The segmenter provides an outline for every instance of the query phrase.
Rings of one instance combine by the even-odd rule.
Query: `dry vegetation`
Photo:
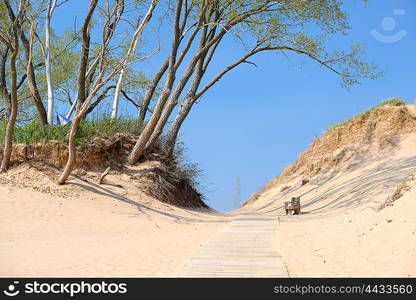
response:
[[[407,192],[409,192],[416,183],[415,178],[415,176],[410,176],[406,178],[402,181],[402,182],[397,185],[396,189],[379,208],[380,211],[388,206],[392,206],[395,201],[399,199]]]

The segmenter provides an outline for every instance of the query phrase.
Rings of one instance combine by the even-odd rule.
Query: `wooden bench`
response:
[[[284,201],[286,214],[287,215],[291,212],[293,212],[293,214],[299,214],[301,213],[300,198],[301,197],[292,197],[291,201],[285,202]]]

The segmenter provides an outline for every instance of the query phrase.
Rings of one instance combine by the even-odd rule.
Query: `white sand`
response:
[[[224,218],[219,214],[180,209],[159,202],[139,194],[134,195],[136,190],[133,186],[120,188],[103,185],[104,191],[98,186],[77,180],[72,180],[96,192],[89,191],[77,186],[57,187],[47,179],[43,179],[43,185],[37,188],[45,192],[34,191],[32,187],[14,187],[0,183],[0,276],[5,277],[35,276],[70,277],[134,277],[151,276],[164,277],[175,276],[189,257],[198,249],[199,245],[210,238],[223,224]],[[26,173],[28,177],[42,174],[26,167],[19,171]],[[139,205],[128,204],[113,195],[122,195],[123,199],[135,200]],[[108,176],[108,181],[112,181],[112,176]]]
[[[340,211],[329,217],[312,217],[301,220],[282,222],[279,232],[275,240],[275,244],[285,259],[292,277],[319,277],[323,276],[342,277],[416,277],[416,188],[395,202],[394,206],[390,206],[377,213],[371,209],[357,209]]]
[[[374,152],[351,167],[347,166],[338,174],[322,174],[314,178],[307,184],[301,187],[301,177],[288,184],[291,188],[281,193],[282,186],[278,186],[266,192],[255,202],[246,206],[243,210],[280,214],[281,225],[274,240],[274,245],[282,255],[291,277],[399,277],[416,276],[416,187],[395,202],[379,212],[379,207],[396,188],[397,184],[405,178],[416,174],[416,135],[408,135],[394,151],[384,151]],[[283,201],[289,201],[292,196],[301,196],[302,215],[284,216]]]
[[[107,184],[100,186],[93,183],[98,178],[97,174],[84,174],[83,179],[72,179],[71,184],[61,187],[56,186],[50,178],[47,169],[26,165],[14,169],[0,178],[0,276],[7,277],[32,276],[71,277],[141,277],[154,276],[161,277],[176,276],[188,260],[225,225],[230,218],[220,214],[181,209],[167,205],[143,195],[138,187],[131,184],[126,175],[108,175]],[[383,210],[377,210],[403,179],[416,173],[416,136],[404,138],[399,147],[392,151],[385,150],[374,152],[345,166],[336,173],[325,173],[310,179],[308,184],[301,186],[301,178],[294,179],[288,190],[281,192],[281,185],[266,192],[256,201],[244,207],[240,212],[280,216],[280,226],[273,240],[274,248],[281,254],[291,276],[309,276],[313,277],[330,276],[354,277],[363,276],[416,276],[416,188]],[[282,207],[284,201],[288,201],[293,196],[301,196],[303,214],[299,216],[285,216]]]

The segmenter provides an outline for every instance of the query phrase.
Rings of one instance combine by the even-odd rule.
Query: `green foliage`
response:
[[[242,43],[246,49],[253,42],[257,48],[269,48],[299,55],[299,59],[309,58],[326,68],[338,74],[341,79],[341,85],[347,88],[358,83],[365,78],[374,79],[384,74],[378,70],[376,64],[365,62],[365,53],[363,45],[353,45],[343,50],[331,49],[329,42],[331,36],[345,35],[350,28],[348,17],[343,10],[342,1],[336,0],[309,0],[273,1],[269,0],[253,1],[240,0],[238,1],[219,1],[224,4],[224,9],[227,13],[228,21],[237,23],[232,32]],[[260,12],[251,13],[252,10]]]
[[[8,16],[7,9],[3,1],[1,1],[0,4],[0,29],[4,32],[8,32],[8,31],[10,24],[9,18]]]
[[[90,121],[85,120],[81,121],[76,140],[76,145],[81,146],[87,146],[95,137],[104,138],[110,137],[118,133],[128,133],[136,135],[140,134],[142,127],[136,120],[128,119],[127,118],[114,120],[107,117],[106,115],[98,119]],[[13,143],[28,144],[42,142],[48,140],[55,140],[63,143],[67,143],[70,128],[69,124],[63,126],[59,125],[51,127],[41,125],[37,119],[21,126],[16,127],[14,131]],[[0,144],[4,144],[4,140],[7,123],[3,122],[0,128]]]
[[[331,130],[344,126],[354,120],[358,118],[368,116],[370,113],[379,108],[386,105],[397,106],[406,105],[406,102],[397,97],[393,97],[389,99],[388,99],[373,107],[368,109],[363,112],[356,115],[344,121],[340,122],[337,123],[329,127],[328,130]]]

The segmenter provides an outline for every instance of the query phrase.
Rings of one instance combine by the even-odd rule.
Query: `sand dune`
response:
[[[108,177],[108,184],[100,186],[92,182],[75,179],[67,187],[58,187],[46,176],[33,168],[22,166],[1,177],[4,182],[9,175],[15,179],[20,178],[22,183],[26,177],[26,187],[1,184],[0,189],[0,276],[15,277],[39,276],[46,277],[131,277],[154,276],[161,277],[174,276],[196,249],[222,226],[226,218],[219,214],[212,212],[180,209],[154,200],[142,194],[133,186],[122,185],[123,180]],[[31,185],[42,191],[35,191]]]
[[[247,268],[251,268],[247,275],[266,276],[265,269],[271,274],[277,274],[263,266],[271,257],[258,256],[251,244],[261,241],[274,256],[279,258],[278,266],[287,266],[289,276],[316,277],[399,277],[416,276],[416,136],[412,128],[416,128],[415,106],[380,107],[369,115],[364,115],[336,130],[327,132],[322,139],[314,141],[309,149],[279,177],[271,181],[265,190],[252,197],[244,207],[229,214],[222,214],[207,210],[183,209],[161,202],[144,194],[141,186],[143,182],[125,172],[108,175],[105,185],[96,184],[99,172],[86,172],[73,176],[68,184],[59,187],[55,184],[59,171],[39,163],[25,163],[0,176],[0,277],[34,276],[50,277],[167,277],[182,274],[208,274],[242,276]],[[302,215],[284,215],[284,202],[295,196],[301,196]],[[273,220],[273,229],[268,224],[267,239],[253,228],[252,218],[246,216],[255,216],[255,221]],[[251,259],[251,264],[230,258],[227,248]],[[231,269],[224,271],[223,262],[233,265]],[[231,228],[239,234],[227,234]],[[139,174],[144,170],[129,170]],[[220,253],[218,260],[213,253]],[[248,250],[250,255],[240,252]]]
[[[303,186],[299,177],[282,185],[277,185],[266,191],[255,201],[245,206],[242,210],[280,214],[281,225],[274,241],[275,247],[279,250],[287,264],[290,276],[305,277],[339,276],[344,277],[399,277],[416,276],[416,220],[414,216],[416,209],[416,187],[389,206],[379,210],[382,205],[394,192],[398,184],[404,180],[409,181],[409,185],[416,185],[413,176],[416,172],[416,137],[412,134],[403,137],[399,145],[384,151],[371,151],[355,158],[337,169],[311,177],[309,182]],[[302,214],[285,216],[282,203],[294,196],[301,196]],[[283,186],[291,186],[282,191]]]
[[[281,223],[280,229],[275,239],[275,244],[282,254],[289,268],[290,275],[296,277],[320,277],[324,276],[341,277],[416,277],[416,222],[414,215],[416,208],[416,188],[396,202],[394,206],[390,206],[379,212],[364,207],[351,210],[341,210],[336,212],[331,216],[307,218],[303,220],[286,220]]]

